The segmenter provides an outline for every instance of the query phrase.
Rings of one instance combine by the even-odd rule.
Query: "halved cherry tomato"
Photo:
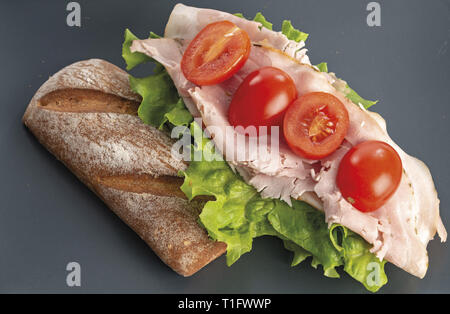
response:
[[[203,28],[191,42],[184,53],[181,63],[181,69],[185,77],[190,81],[198,85],[210,85],[217,84],[229,78],[240,69],[248,58],[250,52],[251,44],[248,34],[233,23],[228,21],[221,21],[210,24]]]
[[[242,126],[245,128],[249,126],[255,126],[259,133],[259,126],[267,126],[270,134],[270,126],[282,126],[283,118],[288,106],[297,98],[297,92],[295,84],[289,75],[280,69],[273,67],[263,67],[249,74],[243,81],[235,93],[231,102],[229,109],[229,121],[232,126]]]
[[[337,184],[344,198],[356,208],[363,212],[370,212],[375,210],[382,206],[394,194],[400,183],[402,175],[402,162],[397,152],[388,143],[377,141],[365,141],[351,148],[343,158],[339,166],[337,178]]]
[[[292,150],[301,157],[315,160],[323,158],[334,152],[341,144],[347,133],[349,122],[349,118],[348,113],[345,107],[338,98],[328,93],[320,92],[311,92],[300,97],[287,109],[284,119],[283,128],[285,139]]]

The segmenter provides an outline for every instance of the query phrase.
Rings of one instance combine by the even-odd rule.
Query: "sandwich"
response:
[[[129,70],[147,61],[154,64],[153,74],[143,78],[134,77],[102,60],[90,60],[77,63],[60,71],[42,86],[30,102],[23,120],[42,144],[68,167],[149,244],[165,263],[182,275],[189,276],[226,251],[227,264],[231,266],[244,254],[251,251],[253,238],[264,236],[278,236],[286,249],[293,252],[292,267],[308,259],[313,267],[322,269],[326,277],[337,278],[341,269],[374,293],[388,282],[383,267],[387,261],[422,279],[428,268],[427,244],[438,233],[443,242],[448,236],[439,214],[439,202],[431,175],[425,164],[404,152],[388,135],[384,118],[368,109],[377,102],[363,99],[345,81],[328,71],[326,62],[314,65],[310,61],[305,44],[308,34],[294,28],[290,21],[284,21],[280,33],[259,12],[252,21],[242,15],[185,6],[177,3],[171,14],[162,37],[151,32],[147,39],[139,39],[127,28],[121,53]]]

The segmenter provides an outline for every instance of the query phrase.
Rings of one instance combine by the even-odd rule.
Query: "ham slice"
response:
[[[425,275],[428,263],[426,247],[437,231],[442,241],[446,240],[447,234],[439,215],[439,202],[429,170],[422,162],[406,154],[388,135],[385,122],[380,116],[350,102],[341,90],[342,82],[332,74],[322,73],[310,64],[303,42],[297,43],[288,39],[281,33],[262,28],[260,23],[243,19],[230,14],[214,10],[193,8],[178,4],[174,9],[167,24],[164,38],[133,41],[131,51],[145,53],[159,62],[166,68],[188,108],[194,116],[202,118],[218,149],[222,152],[229,164],[241,174],[245,180],[259,191],[263,197],[281,198],[290,204],[292,198],[305,200],[325,213],[328,224],[339,223],[359,234],[372,245],[372,252],[414,275],[421,278]],[[343,145],[330,156],[317,162],[300,158],[282,144],[275,151],[271,145],[271,139],[265,139],[265,146],[258,142],[262,150],[247,150],[242,158],[238,158],[234,152],[238,144],[238,133],[228,133],[230,125],[227,118],[228,107],[233,94],[246,75],[263,66],[273,66],[281,69],[290,75],[295,82],[299,95],[315,91],[329,92],[339,98],[347,108],[350,118],[350,127]],[[352,146],[367,140],[378,140],[386,142],[395,148],[401,157],[404,169],[403,176],[399,187],[392,197],[383,207],[372,213],[362,213],[344,200],[335,182],[337,170],[341,159]],[[210,23],[222,20],[229,20],[247,32],[253,43],[249,59],[243,67],[229,80],[214,86],[197,86],[186,80],[180,69],[180,62],[185,48],[200,30]],[[259,158],[264,150],[271,158]],[[243,144],[249,145],[250,138],[245,136]]]

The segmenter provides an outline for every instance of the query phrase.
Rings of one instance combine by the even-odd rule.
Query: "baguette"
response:
[[[164,133],[150,126],[143,124],[136,113],[141,98],[130,90],[127,73],[104,60],[92,59],[75,63],[62,69],[41,86],[32,99],[23,117],[23,122],[43,145],[58,159],[62,162],[85,184],[105,202],[107,206],[136,232],[168,266],[183,276],[190,276],[226,251],[226,244],[212,241],[197,221],[205,199],[196,199],[189,202],[179,188],[184,180],[177,176],[178,170],[184,170],[187,166],[185,162],[173,158],[170,153],[173,140]]]

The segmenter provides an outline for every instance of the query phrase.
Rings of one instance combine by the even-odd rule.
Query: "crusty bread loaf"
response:
[[[179,188],[183,180],[177,176],[178,171],[186,168],[187,164],[172,157],[170,151],[173,141],[164,133],[152,127],[143,124],[136,114],[140,98],[130,90],[127,73],[105,61],[96,59],[75,63],[61,70],[44,83],[32,99],[23,117],[23,122],[46,148],[61,161],[83,182],[92,190],[152,248],[165,263],[182,276],[189,276],[225,252],[226,244],[212,241],[198,223],[198,215],[204,203],[201,199],[188,202]]]

